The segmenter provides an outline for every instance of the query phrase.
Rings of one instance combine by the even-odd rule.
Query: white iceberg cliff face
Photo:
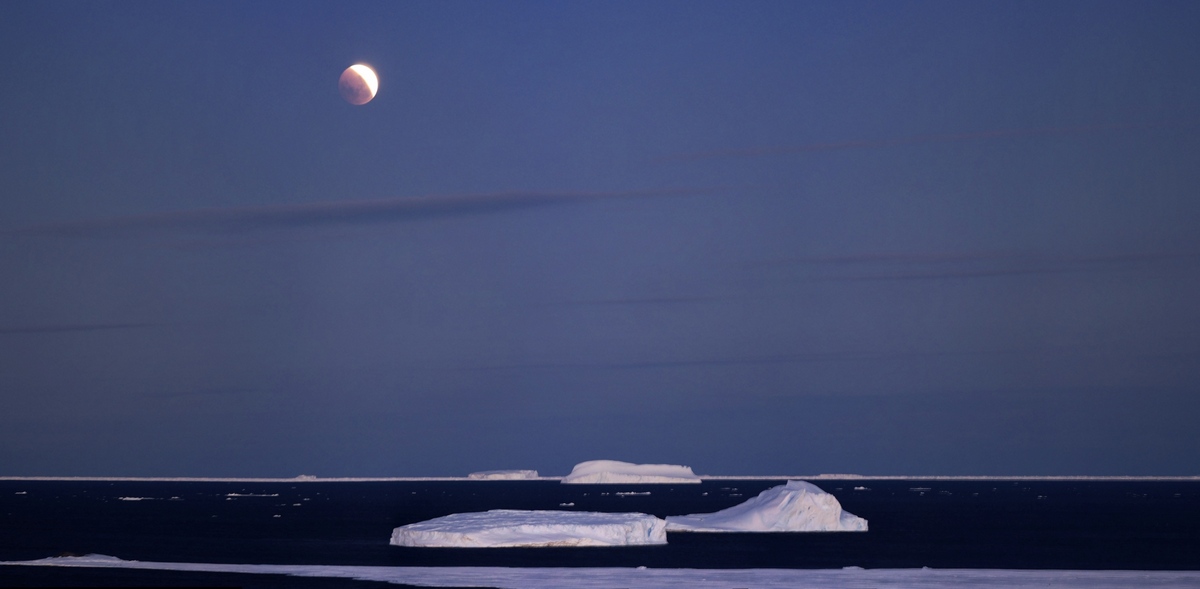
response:
[[[700,483],[701,479],[687,466],[659,464],[635,464],[611,460],[594,460],[580,463],[575,466],[570,474],[560,482],[567,484],[629,484],[652,483]]]
[[[493,510],[484,512],[454,514],[395,528],[390,541],[391,545],[417,547],[455,547],[468,548],[491,547],[592,547],[666,544],[666,521],[653,516],[639,513],[607,513],[556,511]]]
[[[537,470],[491,470],[489,471],[473,472],[468,475],[468,479],[477,480],[531,480],[539,478]]]
[[[744,503],[713,513],[666,517],[668,531],[677,532],[797,532],[868,531],[867,520],[844,511],[835,497],[816,486],[803,481],[789,481],[786,485],[770,488]]]

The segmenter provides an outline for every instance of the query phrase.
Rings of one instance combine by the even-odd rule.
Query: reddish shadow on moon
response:
[[[361,105],[365,104],[374,98],[377,88],[377,79],[371,69],[361,65],[354,65],[343,71],[339,79],[338,86],[342,97],[348,102],[355,105]]]

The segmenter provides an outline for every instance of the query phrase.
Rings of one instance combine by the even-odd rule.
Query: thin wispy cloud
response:
[[[98,323],[96,324],[57,324],[10,326],[0,326],[0,335],[23,334],[46,334],[124,330],[150,327],[154,325],[150,323]]]
[[[246,387],[224,387],[222,388],[207,388],[160,392],[149,395],[154,397],[165,398],[196,397],[212,397],[239,396],[255,394],[263,392],[261,389]]]
[[[10,234],[33,234],[90,237],[110,237],[170,230],[215,233],[244,233],[258,230],[320,226],[376,224],[409,221],[427,218],[498,213],[535,207],[596,201],[694,195],[713,191],[693,188],[619,191],[509,192],[462,194],[441,194],[372,200],[332,201],[297,204],[198,209],[113,217],[37,225],[15,230]]]
[[[673,154],[654,159],[653,163],[691,162],[718,159],[753,158],[773,156],[850,150],[873,149],[910,145],[966,142],[996,139],[1006,139],[1048,136],[1092,134],[1108,132],[1191,127],[1198,125],[1200,121],[1174,121],[1172,122],[1133,124],[1108,124],[983,130],[971,132],[917,135],[902,137],[824,142],[790,145],[766,146]]]
[[[813,278],[829,280],[906,280],[961,279],[1024,275],[1136,270],[1194,264],[1200,261],[1200,252],[1183,251],[1137,253],[1084,256],[1050,255],[1010,252],[928,253],[886,253],[815,257],[801,257],[768,262],[766,266],[802,268],[808,270]]]
[[[769,365],[851,363],[902,359],[983,356],[1043,356],[1050,353],[1059,356],[1105,356],[1115,354],[1130,356],[1129,350],[1114,351],[1100,346],[1072,345],[1068,346],[1042,346],[970,349],[966,348],[946,349],[820,352],[682,359],[664,359],[587,362],[555,362],[500,364],[471,367],[453,367],[454,371],[563,370],[631,370]],[[1176,350],[1166,354],[1160,352],[1136,354],[1140,357],[1193,357],[1196,350]]]
[[[672,296],[670,297],[631,297],[607,299],[586,299],[562,301],[547,304],[557,306],[602,306],[625,305],[664,305],[687,304],[701,304],[734,300],[740,297],[720,296]]]
[[[1200,263],[1200,251],[1168,251],[1082,256],[1054,255],[1006,251],[978,251],[974,252],[883,252],[785,258],[750,264],[754,268],[790,269],[800,273],[805,279],[823,281],[871,281],[950,280],[1046,274],[1134,271],[1191,268]],[[769,295],[738,292],[733,294],[658,296],[579,299],[539,304],[535,306],[656,306],[695,305],[746,301],[753,299],[773,298]]]
[[[812,353],[808,354],[786,354],[722,358],[639,360],[608,362],[561,362],[491,365],[462,369],[475,371],[584,369],[618,370],[728,366],[810,363],[838,361],[850,361],[883,357],[889,354],[871,353]]]

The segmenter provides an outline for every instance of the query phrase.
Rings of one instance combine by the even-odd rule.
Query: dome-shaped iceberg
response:
[[[768,489],[746,502],[714,513],[667,517],[667,530],[673,532],[789,532],[853,531],[867,531],[867,520],[844,511],[836,498],[813,484],[802,481],[788,481],[787,484]]]

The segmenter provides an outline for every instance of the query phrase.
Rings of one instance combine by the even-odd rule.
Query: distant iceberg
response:
[[[700,483],[701,479],[687,466],[660,464],[635,464],[611,460],[594,460],[580,463],[575,466],[570,474],[560,482],[567,484],[615,484],[664,483]]]
[[[539,478],[537,470],[491,470],[469,473],[468,478],[474,480],[530,480]]]
[[[390,541],[392,545],[414,547],[451,547],[468,548],[491,547],[592,547],[666,544],[666,521],[653,516],[639,513],[609,513],[554,511],[493,510],[487,512],[459,513],[395,528]]]
[[[738,505],[714,513],[667,517],[667,530],[673,532],[797,532],[868,531],[867,520],[844,511],[836,498],[813,484],[802,481],[788,481],[786,485],[777,486],[764,491],[756,497]]]

